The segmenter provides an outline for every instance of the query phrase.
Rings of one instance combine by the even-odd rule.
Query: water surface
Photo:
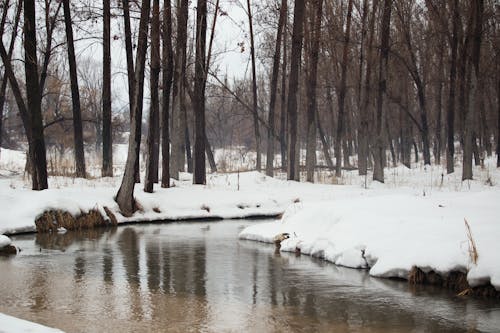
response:
[[[219,222],[194,222],[122,226],[117,229],[102,229],[53,235],[47,234],[15,236],[12,241],[23,250],[17,257],[0,257],[0,312],[72,332],[152,332],[159,331],[186,332],[333,332],[462,332],[479,331],[494,332],[500,330],[500,305],[498,301],[456,297],[453,293],[429,287],[410,288],[405,282],[373,278],[364,271],[339,267],[307,256],[296,257],[292,254],[275,255],[272,245],[241,240],[236,237],[241,229],[253,221],[223,221]]]

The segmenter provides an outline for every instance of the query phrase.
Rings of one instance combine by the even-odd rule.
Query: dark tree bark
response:
[[[28,136],[29,142],[29,151],[32,169],[32,186],[33,190],[42,190],[48,188],[47,175],[46,152],[43,129],[43,123],[41,111],[41,95],[39,83],[37,53],[36,27],[35,20],[35,0],[24,0],[24,39],[25,61],[26,94],[27,96],[27,109],[30,112],[29,123],[31,127],[28,131],[32,134]]]
[[[499,168],[500,166],[500,76],[498,72],[497,73],[497,123],[497,145],[496,149],[497,159],[497,168]]]
[[[171,0],[164,0],[163,18],[162,63],[162,84],[163,88],[162,93],[162,112],[161,123],[162,168],[162,173],[161,186],[165,188],[170,187],[170,154],[169,131],[169,121],[170,93],[172,84],[173,72],[173,60],[172,37],[172,27],[171,4]]]
[[[286,28],[287,24],[287,20],[285,20],[283,28],[283,53],[281,87],[281,95],[280,124],[280,131],[279,136],[280,140],[281,162],[281,166],[282,172],[286,172],[287,168],[287,142],[286,138],[287,128],[287,116],[286,93],[287,65],[287,30]],[[285,17],[287,17],[287,8],[285,8]]]
[[[447,122],[446,126],[447,132],[446,134],[447,138],[447,153],[446,157],[447,163],[447,173],[449,174],[454,172],[454,133],[455,111],[455,99],[457,64],[458,33],[459,8],[458,10],[459,0],[453,0],[452,21],[452,32],[450,40],[450,49],[451,57],[450,55],[449,88],[447,111]]]
[[[186,151],[186,133],[187,129],[186,118],[185,84],[186,64],[187,25],[188,13],[188,0],[178,0],[177,13],[177,33],[175,67],[173,79],[173,86],[172,99],[173,103],[171,129],[171,142],[172,146],[170,162],[170,169],[171,177],[179,180],[179,172],[185,171]]]
[[[128,151],[127,159],[121,185],[116,197],[116,200],[121,211],[124,216],[131,216],[137,208],[133,194],[135,185],[136,163],[140,146],[141,136],[141,126],[142,112],[145,66],[147,46],[149,22],[150,0],[142,1],[141,15],[140,18],[138,44],[136,58],[136,63],[137,67],[135,72],[134,85],[135,83],[134,91],[133,114],[131,121]]]
[[[261,170],[261,141],[259,128],[258,115],[257,85],[255,57],[254,37],[253,28],[252,15],[250,3],[250,0],[247,0],[247,7],[249,24],[250,38],[251,51],[252,73],[252,85],[253,107],[253,113],[254,129],[256,145],[256,168],[259,173]]]
[[[306,178],[308,182],[314,182],[314,170],[316,162],[316,146],[317,134],[316,130],[317,124],[316,120],[317,112],[317,100],[316,96],[317,80],[317,72],[319,57],[319,51],[321,35],[321,26],[323,7],[323,0],[313,0],[315,15],[313,22],[311,34],[312,41],[309,54],[309,74],[307,88],[307,136],[306,159]],[[350,0],[351,7],[352,9],[352,0]]]
[[[368,164],[369,146],[368,142],[369,138],[369,129],[371,90],[372,65],[374,61],[373,52],[373,43],[375,31],[375,20],[379,2],[378,0],[373,0],[369,24],[369,37],[367,43],[366,68],[364,88],[363,91],[364,91],[361,104],[359,126],[359,142],[358,161],[359,175],[367,175]]]
[[[281,5],[276,38],[275,50],[273,58],[273,63],[270,86],[270,96],[269,109],[267,141],[266,170],[266,175],[272,177],[274,174],[274,147],[275,143],[274,139],[275,133],[275,126],[274,122],[275,118],[275,106],[276,102],[277,88],[281,52],[281,41],[283,33],[283,29],[287,7],[287,0],[282,0]]]
[[[128,93],[129,91],[129,104],[130,120],[133,116],[134,104],[135,88],[135,73],[133,55],[132,34],[131,30],[130,13],[130,4],[128,0],[123,0],[122,3],[123,7],[125,40],[126,57],[127,65]],[[135,165],[136,174],[134,175],[136,184],[140,182],[140,174],[139,155],[140,153],[138,149],[137,154],[136,167]]]
[[[297,140],[297,101],[299,70],[301,62],[301,57],[303,38],[303,31],[305,11],[305,0],[296,0],[294,10],[294,15],[292,35],[292,45],[290,71],[288,90],[289,88],[287,109],[288,117],[288,144],[288,172],[287,176],[288,180],[300,181],[299,164],[299,146]]]
[[[378,82],[377,101],[376,124],[374,159],[374,165],[373,180],[384,183],[384,170],[385,150],[383,133],[384,125],[384,98],[386,93],[387,83],[388,60],[390,31],[390,22],[392,6],[392,0],[384,0],[384,4],[381,31],[381,46],[379,58],[379,71]]]
[[[480,63],[480,54],[483,25],[484,0],[474,0],[471,4],[471,10],[472,24],[471,28],[472,34],[471,53],[470,66],[471,64],[470,72],[471,76],[470,83],[470,89],[469,93],[470,98],[468,107],[466,107],[466,111],[464,129],[464,144],[462,180],[473,179],[472,168],[473,139],[475,139],[474,130],[474,115],[477,105],[477,100],[479,96],[478,84],[480,73],[479,69]]]
[[[113,175],[112,135],[112,121],[111,114],[112,116],[111,101],[111,56],[110,33],[110,0],[104,0],[103,3],[103,89],[102,96],[103,110],[102,121],[103,125],[102,136],[102,152],[103,156],[102,175],[104,177],[112,177]]]
[[[207,0],[197,0],[196,36],[195,76],[194,89],[194,98],[193,102],[195,118],[195,135],[194,158],[194,169],[193,184],[206,184],[206,166],[205,153],[206,149],[205,145],[206,141],[205,124],[205,98],[206,58],[206,41],[207,19]]]
[[[347,71],[347,65],[348,57],[351,21],[352,13],[353,1],[349,0],[348,4],[345,35],[341,68],[341,79],[338,96],[338,116],[335,149],[336,169],[336,177],[341,177],[342,156],[341,151],[342,141],[347,139],[344,137],[345,125],[345,103],[346,93]]]
[[[42,67],[40,73],[40,91],[43,96],[47,76],[48,72],[48,68],[53,50],[52,51],[53,33],[57,22],[58,14],[64,2],[59,2],[58,6],[54,15],[50,19],[50,1],[45,10],[46,32],[47,33],[46,40],[46,44],[44,54]]]
[[[148,156],[146,162],[146,172],[144,184],[144,191],[151,193],[153,192],[154,183],[158,183],[159,153],[160,128],[159,119],[159,94],[160,56],[160,30],[159,7],[159,0],[153,0],[151,27],[151,46],[150,51],[151,55],[150,66],[150,97],[151,95],[148,129],[147,146]]]
[[[75,53],[72,26],[72,22],[70,8],[70,0],[63,0],[63,7],[66,35],[70,80],[72,99],[73,117],[75,166],[75,173],[76,177],[85,178],[86,176],[84,152],[83,133],[81,115],[81,110],[76,61],[76,57]]]

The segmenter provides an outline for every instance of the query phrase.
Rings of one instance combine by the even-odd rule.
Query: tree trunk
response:
[[[305,0],[296,0],[294,8],[294,15],[292,37],[292,45],[290,71],[288,90],[289,88],[287,109],[288,117],[288,135],[289,139],[288,154],[288,180],[300,181],[300,175],[298,167],[299,155],[299,146],[297,140],[297,100],[299,72],[301,61],[301,57],[303,37],[303,31],[305,11]]]
[[[330,153],[330,147],[327,140],[326,139],[324,131],[321,125],[321,122],[317,114],[316,119],[316,121],[319,134],[322,145],[324,157],[326,161],[328,168],[333,171],[335,168],[333,164],[332,159]]]
[[[160,56],[160,30],[159,7],[159,0],[153,0],[151,24],[150,75],[150,97],[151,95],[149,118],[148,128],[147,147],[148,157],[146,161],[146,172],[144,184],[144,191],[149,193],[153,192],[154,183],[158,183],[159,153],[160,130],[159,125],[159,94]]]
[[[173,80],[173,88],[172,97],[173,103],[171,129],[171,145],[170,173],[172,178],[179,179],[179,172],[185,171],[186,141],[186,136],[185,99],[185,91],[184,82],[186,71],[186,54],[187,32],[188,4],[188,0],[178,0],[177,11],[177,32],[176,53],[175,66]]]
[[[471,13],[472,19],[471,32],[473,30],[471,47],[470,72],[471,78],[469,95],[470,97],[468,108],[466,107],[466,111],[464,129],[464,142],[463,165],[462,180],[472,179],[472,156],[474,133],[474,112],[476,108],[479,95],[478,88],[478,82],[480,74],[479,68],[480,64],[480,54],[483,24],[484,0],[474,0],[471,6],[472,11]]]
[[[250,37],[251,51],[252,73],[252,84],[253,106],[253,113],[254,129],[256,145],[256,169],[259,173],[261,170],[261,141],[259,128],[258,115],[258,106],[257,91],[255,54],[254,39],[253,27],[251,7],[250,4],[250,0],[247,0],[247,6],[249,25]]]
[[[379,2],[378,0],[373,0],[368,30],[369,34],[367,48],[365,81],[364,86],[364,92],[361,105],[360,114],[360,122],[358,134],[359,140],[358,163],[358,171],[359,175],[366,175],[368,167],[369,147],[369,133],[370,113],[371,87],[372,65],[374,61],[373,52],[373,44],[375,29],[375,20]]]
[[[452,33],[450,41],[451,56],[450,61],[449,98],[448,96],[447,117],[447,153],[446,157],[447,161],[447,173],[449,174],[454,172],[454,133],[455,111],[455,97],[456,83],[457,61],[458,33],[458,23],[459,17],[458,0],[454,0],[453,3]]]
[[[497,159],[497,168],[499,168],[500,166],[500,76],[498,72],[497,73],[497,145],[496,149]]]
[[[349,51],[348,46],[349,48],[350,29],[352,13],[353,1],[349,0],[348,4],[347,15],[346,27],[344,39],[343,54],[342,58],[341,71],[341,80],[339,89],[338,100],[338,116],[336,138],[335,154],[336,162],[336,177],[341,177],[342,156],[341,149],[343,140],[347,140],[344,138],[345,124],[345,101],[346,93],[347,71],[347,63]]]
[[[268,176],[273,177],[274,173],[274,151],[275,111],[276,97],[280,60],[281,42],[285,17],[287,10],[287,0],[282,0],[281,5],[276,38],[275,50],[273,58],[273,63],[270,87],[270,97],[268,124],[269,126],[267,136],[267,141],[266,174]]]
[[[103,177],[113,177],[112,138],[112,120],[111,87],[111,58],[110,35],[110,0],[104,0],[103,3],[103,86],[102,101],[103,105],[102,114],[102,122],[103,126],[102,135],[103,158],[102,173]]]
[[[375,141],[374,164],[373,180],[384,183],[384,170],[383,168],[385,156],[385,152],[383,132],[384,126],[384,99],[386,92],[387,83],[386,82],[387,78],[389,46],[390,28],[390,21],[392,5],[392,0],[384,0],[384,4],[381,31],[381,45],[379,61],[379,80],[377,98],[376,128]]]
[[[161,129],[162,165],[162,176],[161,185],[164,189],[170,187],[170,153],[169,128],[170,91],[171,91],[173,72],[173,60],[172,35],[171,0],[164,0],[163,16],[162,63],[162,84],[163,88],[162,93]]]
[[[41,95],[39,83],[37,55],[36,27],[35,20],[35,0],[24,0],[24,39],[25,61],[25,71],[27,104],[27,109],[31,113],[29,123],[31,127],[29,131],[31,135],[28,135],[29,143],[29,152],[32,165],[32,186],[33,190],[42,190],[48,188],[47,176],[46,151],[43,129],[43,123],[41,111]]]
[[[206,161],[205,157],[206,145],[205,114],[205,89],[206,67],[206,41],[207,19],[207,0],[197,0],[196,37],[195,75],[193,101],[195,120],[195,134],[194,157],[194,167],[193,184],[206,184]]]
[[[128,82],[129,102],[129,106],[130,120],[133,116],[134,104],[135,88],[135,73],[133,57],[133,53],[132,36],[130,18],[130,9],[128,0],[123,0],[124,27],[125,37],[126,58],[127,62],[127,74]],[[135,182],[139,184],[140,180],[139,151],[137,151],[137,159],[135,163],[136,164],[135,168],[136,172],[134,176],[135,178]]]
[[[86,176],[84,152],[83,133],[81,115],[81,111],[79,89],[74,44],[70,6],[70,0],[63,0],[63,7],[65,26],[67,41],[67,47],[69,67],[70,80],[72,100],[73,114],[74,141],[75,159],[75,173],[76,177],[85,178]]]
[[[283,54],[281,86],[281,95],[280,124],[280,131],[279,135],[280,139],[281,165],[282,172],[287,172],[287,142],[286,138],[287,128],[287,116],[286,93],[287,64],[287,21],[285,20],[283,28]],[[287,18],[287,11],[285,15]]]
[[[134,90],[133,115],[131,120],[129,142],[127,159],[121,185],[116,197],[116,200],[121,211],[124,216],[131,216],[135,211],[137,207],[133,195],[135,183],[136,166],[136,162],[138,158],[138,152],[140,148],[141,134],[142,107],[143,101],[144,77],[146,56],[149,24],[150,0],[142,1],[141,16],[140,15],[139,31],[136,63],[137,67],[135,72],[134,83],[135,85]]]
[[[323,7],[323,0],[316,0],[312,2],[316,11],[315,16],[311,15],[315,19],[311,20],[312,31],[311,32],[311,37],[312,41],[309,54],[309,75],[307,87],[307,134],[306,157],[306,178],[308,182],[314,182],[314,170],[316,163],[316,140],[317,134],[316,129],[317,125],[316,121],[317,111],[316,86],[317,88],[317,70],[319,58],[319,50],[321,35],[321,26]]]

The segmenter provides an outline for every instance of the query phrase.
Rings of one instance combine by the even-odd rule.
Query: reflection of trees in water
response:
[[[113,281],[113,254],[107,243],[106,244],[103,249],[103,278],[106,283],[112,283]]]
[[[161,263],[160,256],[160,248],[159,244],[157,240],[151,240],[146,242],[146,258],[147,272],[148,288],[151,293],[156,293],[159,288],[160,284],[160,274],[161,272],[160,267]]]
[[[127,227],[119,234],[118,241],[118,245],[121,252],[122,253],[123,265],[125,269],[126,278],[128,285],[128,289],[130,292],[130,305],[131,317],[135,320],[141,320],[143,316],[143,312],[140,293],[139,260],[139,245],[138,236],[134,228]]]
[[[114,228],[100,228],[90,229],[74,230],[68,231],[64,233],[36,233],[35,238],[35,244],[42,249],[59,250],[64,251],[71,245],[76,242],[79,242],[85,240],[89,240],[96,241],[101,239],[105,234],[109,237],[115,233],[117,228],[113,227]]]
[[[75,259],[74,272],[74,279],[76,283],[82,282],[86,272],[86,262],[85,258],[81,255],[77,255]]]

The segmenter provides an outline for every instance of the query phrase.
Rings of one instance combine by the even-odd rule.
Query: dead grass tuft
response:
[[[465,218],[464,220],[466,228],[467,236],[469,243],[469,250],[468,248],[469,257],[471,261],[474,265],[477,265],[478,255],[476,244],[471,232],[470,226]]]
[[[58,229],[62,227],[68,230],[77,230],[116,225],[116,218],[113,220],[110,216],[110,221],[105,220],[99,211],[94,208],[87,213],[82,213],[76,217],[74,217],[68,212],[60,210],[50,210],[45,212],[35,220],[36,230],[41,233],[46,232],[52,232],[56,233]]]

